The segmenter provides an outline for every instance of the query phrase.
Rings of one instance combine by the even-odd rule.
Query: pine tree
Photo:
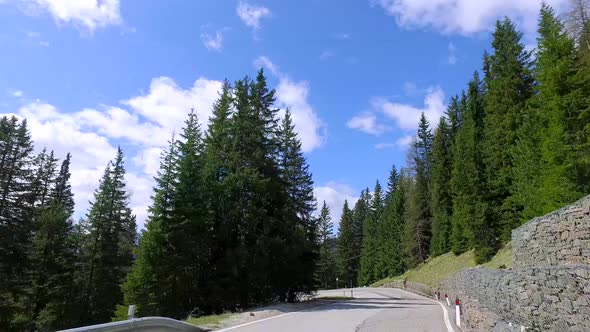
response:
[[[574,168],[577,192],[586,193],[590,192],[590,76],[590,25],[589,21],[590,13],[590,5],[587,0],[572,0],[573,8],[568,17],[568,22],[573,24],[575,34],[573,36],[576,42],[576,66],[577,72],[574,79],[576,90],[572,97],[572,103],[569,107],[569,112],[567,113],[568,133],[567,137],[572,143],[574,152],[576,156],[576,160],[573,166]]]
[[[533,94],[533,79],[531,69],[531,53],[525,50],[521,41],[522,33],[518,32],[511,21],[507,18],[497,22],[492,44],[494,53],[488,57],[489,67],[489,72],[486,78],[487,93],[485,99],[486,116],[484,129],[485,139],[483,147],[486,170],[486,193],[485,199],[489,207],[489,212],[486,216],[490,238],[480,243],[482,247],[477,256],[487,260],[495,251],[496,241],[492,239],[498,234],[501,240],[506,241],[510,239],[511,230],[517,226],[521,216],[522,207],[515,203],[512,197],[513,187],[512,169],[514,162],[513,153],[517,140],[517,131],[522,125],[525,112],[526,103]]]
[[[160,168],[155,179],[156,184],[153,190],[152,203],[148,209],[149,215],[146,224],[146,230],[141,236],[136,254],[136,259],[123,287],[125,295],[125,302],[137,305],[137,313],[142,316],[159,315],[173,310],[167,307],[171,301],[167,297],[169,284],[165,282],[170,280],[168,276],[172,271],[163,269],[170,253],[166,251],[166,238],[162,231],[162,225],[172,223],[175,192],[177,181],[176,165],[177,155],[177,142],[173,134],[169,144],[169,148],[161,154]]]
[[[486,218],[487,205],[483,199],[485,184],[485,166],[482,161],[483,130],[485,117],[484,104],[484,88],[477,72],[475,72],[473,78],[470,82],[467,95],[467,106],[464,116],[464,122],[455,139],[453,161],[452,178],[450,183],[454,197],[453,204],[451,239],[451,248],[455,254],[463,253],[473,246],[476,250],[476,255],[480,261],[486,255],[481,255],[481,251],[486,252],[487,244],[495,242],[495,232],[490,227]]]
[[[326,289],[333,284],[333,281],[336,276],[335,265],[336,262],[332,246],[333,232],[333,223],[331,219],[329,207],[327,205],[324,200],[318,220],[320,252],[318,275],[320,286]]]
[[[19,122],[17,117],[0,117],[0,330],[11,330],[11,321],[17,309],[15,305],[23,297],[26,285],[26,273],[30,267],[27,258],[30,248],[33,226],[32,210],[30,205],[26,204],[27,198],[30,192],[32,164],[31,155],[33,148],[26,120]]]
[[[351,263],[354,268],[356,277],[354,281],[356,283],[360,275],[360,262],[362,255],[363,243],[365,236],[365,229],[364,229],[366,221],[370,214],[370,198],[369,189],[367,188],[363,190],[352,211],[353,220],[352,221],[352,228],[354,236],[354,241],[350,243],[351,249],[354,253],[354,258]]]
[[[590,41],[587,28],[590,23],[590,17],[589,13],[590,9],[590,3],[586,0],[570,0],[570,9],[566,16],[566,30],[570,38],[574,40],[578,44],[580,48],[585,48],[590,49],[590,44],[586,44],[586,42]],[[548,7],[545,3],[544,8]]]
[[[205,177],[207,182],[209,207],[213,224],[214,231],[213,235],[214,239],[211,250],[212,275],[211,280],[216,280],[209,285],[212,295],[210,301],[213,307],[232,309],[235,305],[235,297],[238,292],[237,285],[238,271],[235,267],[237,263],[237,249],[239,245],[238,230],[238,220],[233,217],[232,208],[234,204],[232,200],[232,187],[238,184],[233,181],[237,178],[231,175],[233,171],[231,162],[233,150],[232,125],[231,112],[234,100],[231,86],[228,81],[224,81],[220,95],[213,108],[213,115],[209,120],[209,124],[205,139]]]
[[[467,95],[463,92],[460,99],[459,96],[455,96],[450,99],[448,109],[447,107],[446,115],[448,119],[448,124],[450,132],[450,135],[452,139],[451,143],[454,142],[454,138],[461,127],[462,127]]]
[[[414,265],[421,263],[428,257],[430,249],[429,249],[432,233],[432,219],[430,189],[430,178],[432,166],[432,143],[433,137],[429,128],[429,124],[423,113],[420,119],[417,139],[413,145],[413,153],[415,177],[415,184],[413,189],[409,194],[410,206],[406,209],[408,220],[407,227],[407,242],[409,246],[408,253],[411,264]]]
[[[288,184],[281,178],[280,132],[278,124],[278,109],[273,108],[275,91],[267,88],[265,77],[261,70],[254,82],[247,77],[234,83],[233,98],[234,113],[231,120],[230,133],[232,144],[229,163],[231,174],[227,179],[229,200],[233,203],[228,216],[237,231],[238,245],[229,252],[237,267],[232,275],[238,280],[232,293],[238,295],[240,306],[245,307],[254,303],[260,303],[273,298],[294,300],[296,290],[310,287],[304,280],[307,273],[293,273],[292,262],[302,255],[299,247],[300,235],[298,217],[288,203]]]
[[[288,267],[294,271],[289,275],[295,278],[289,288],[289,300],[293,301],[297,292],[309,292],[315,289],[316,266],[318,257],[318,230],[317,221],[313,214],[316,209],[316,202],[313,191],[313,181],[312,176],[301,148],[301,142],[298,137],[291,119],[291,113],[287,108],[279,132],[279,167],[282,179],[286,185],[287,197],[287,213],[293,213],[296,219],[296,233],[291,234],[294,238],[293,250],[289,252],[293,262]]]
[[[135,244],[136,228],[135,217],[128,206],[128,196],[125,190],[123,156],[122,150],[118,148],[116,157],[106,168],[92,203],[86,220],[85,241],[82,254],[83,264],[83,293],[82,298],[80,324],[85,325],[109,321],[113,315],[117,304],[123,303],[123,295],[120,287],[131,266],[133,259],[132,251]]]
[[[365,218],[363,228],[363,244],[361,256],[359,276],[359,285],[368,285],[377,280],[380,276],[379,256],[380,250],[379,230],[384,208],[384,202],[382,190],[380,183],[377,181],[371,198],[369,214]]]
[[[579,104],[574,78],[576,74],[575,51],[574,42],[566,35],[562,24],[548,5],[543,4],[540,15],[539,32],[535,72],[538,92],[533,101],[524,123],[519,132],[519,138],[514,155],[514,198],[524,209],[522,215],[522,222],[549,212],[574,201],[582,195],[577,191],[574,166],[577,158],[572,148],[574,141],[567,120],[571,109],[576,109]]]
[[[452,129],[445,118],[441,117],[433,139],[433,160],[431,180],[432,214],[433,218],[431,248],[431,252],[434,257],[445,253],[450,250],[451,218],[452,214],[452,196],[450,183],[452,175],[452,150],[453,134]]]
[[[71,291],[76,289],[73,282],[75,254],[71,239],[73,229],[70,216],[64,206],[54,203],[42,210],[40,214],[30,256],[31,263],[33,267],[29,301],[31,312],[31,319],[29,323],[35,324],[35,328],[39,330],[51,330],[73,326],[74,322],[70,312],[74,305]]]
[[[379,227],[380,249],[380,268],[378,278],[383,278],[398,275],[405,271],[404,238],[404,195],[402,183],[404,180],[393,165],[389,179],[388,188],[382,220]]]
[[[345,200],[341,217],[339,228],[337,250],[338,256],[340,285],[354,285],[356,282],[358,274],[358,266],[355,264],[358,258],[356,253],[351,245],[354,241],[353,218],[352,212],[349,207],[347,199]]]
[[[75,292],[79,291],[75,282],[74,276],[77,258],[73,241],[73,227],[71,217],[73,213],[73,195],[69,181],[70,175],[69,171],[70,153],[62,163],[59,174],[54,179],[52,174],[55,167],[55,159],[52,153],[46,156],[45,165],[39,173],[43,174],[42,189],[38,197],[39,205],[37,215],[35,234],[32,240],[32,247],[28,257],[31,263],[30,281],[24,306],[27,307],[27,314],[21,317],[22,329],[52,330],[74,326],[76,317],[72,312],[75,308]]]
[[[160,225],[162,234],[165,239],[164,252],[165,261],[161,264],[162,270],[167,271],[160,281],[163,296],[159,300],[159,310],[162,315],[178,318],[186,317],[190,312],[207,311],[206,296],[211,239],[211,223],[207,206],[206,186],[203,175],[204,167],[203,140],[196,112],[192,109],[180,134],[177,151],[171,150],[169,157],[174,165],[174,170],[164,171],[168,178],[164,180],[171,186],[171,196],[166,204],[170,204],[169,217],[165,216]]]
[[[57,158],[55,158],[53,150],[48,154],[46,149],[44,148],[40,154],[36,156],[33,162],[35,169],[32,175],[31,186],[29,193],[28,202],[31,206],[39,208],[45,207],[48,204],[50,191],[56,178],[57,164]]]
[[[63,206],[69,216],[72,216],[75,208],[74,197],[71,186],[70,182],[71,172],[70,174],[71,154],[67,153],[66,157],[62,163],[57,177],[55,181],[55,185],[53,189],[50,194],[50,201],[53,203],[57,203],[62,206]]]

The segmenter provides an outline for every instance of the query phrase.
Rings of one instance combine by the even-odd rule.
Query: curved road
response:
[[[445,309],[436,301],[398,289],[378,288],[354,288],[354,300],[328,304],[301,311],[288,313],[224,329],[217,331],[248,332],[275,331],[293,332],[310,331],[334,332],[339,331],[363,332],[412,331],[459,332],[452,322],[455,313],[447,308]],[[350,296],[350,289],[340,290],[320,291],[320,296],[341,296],[346,292],[346,296]],[[444,310],[448,311],[448,323],[445,319]]]

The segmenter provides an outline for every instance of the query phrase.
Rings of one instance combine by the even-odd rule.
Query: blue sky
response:
[[[404,166],[406,149],[414,132],[420,112],[424,111],[434,125],[445,108],[449,98],[463,88],[473,72],[481,67],[481,55],[490,43],[490,32],[496,19],[508,14],[524,32],[527,46],[534,47],[535,29],[540,0],[395,0],[315,1],[226,0],[221,1],[153,0],[0,0],[0,114],[14,114],[28,118],[37,148],[45,146],[63,156],[69,151],[73,153],[72,181],[79,215],[83,215],[105,165],[113,156],[117,145],[124,147],[132,206],[140,221],[144,220],[160,151],[173,129],[179,129],[190,107],[194,106],[205,123],[223,79],[233,80],[256,73],[257,67],[264,67],[271,83],[277,90],[277,107],[292,106],[296,125],[314,177],[318,199],[327,201],[337,222],[344,198],[354,201],[364,187],[374,185],[376,178],[385,183],[392,164]],[[567,0],[547,1],[561,13],[567,6]]]

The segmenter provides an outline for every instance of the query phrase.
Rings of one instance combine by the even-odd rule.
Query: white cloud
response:
[[[324,144],[325,137],[323,134],[324,125],[323,124],[308,101],[309,90],[310,90],[308,82],[304,81],[295,82],[286,77],[280,79],[279,84],[276,89],[277,93],[277,101],[280,107],[286,108],[290,106],[294,125],[302,144],[302,150],[308,153]]]
[[[406,135],[399,138],[393,143],[384,142],[376,144],[374,147],[378,149],[399,148],[403,150],[407,149],[412,143],[414,139],[414,136],[410,135]]]
[[[152,147],[141,150],[133,159],[133,162],[137,165],[143,168],[143,172],[153,177],[156,176],[160,166],[160,159],[163,148],[157,147]]]
[[[180,88],[171,78],[162,77],[153,79],[148,93],[133,97],[120,103],[124,107],[112,106],[101,106],[100,110],[88,108],[75,112],[61,112],[52,105],[37,101],[29,102],[18,110],[17,115],[27,119],[35,145],[38,150],[46,147],[55,151],[58,156],[63,158],[67,152],[72,152],[72,185],[77,206],[77,216],[82,216],[87,210],[95,189],[107,163],[114,158],[116,149],[111,140],[117,140],[118,144],[123,144],[124,152],[133,151],[130,146],[138,147],[136,155],[126,155],[127,173],[126,177],[130,196],[130,204],[136,214],[140,225],[144,222],[152,191],[153,177],[158,169],[161,149],[165,147],[173,130],[180,130],[190,108],[195,105],[202,124],[206,124],[212,112],[212,106],[221,87],[221,82],[200,78],[188,89]]]
[[[115,156],[116,149],[111,145],[107,138],[96,133],[83,129],[75,117],[66,113],[61,113],[52,105],[39,102],[32,102],[19,109],[18,115],[27,119],[30,131],[37,150],[46,147],[55,151],[56,155],[62,159],[68,151],[72,153],[72,163],[71,168],[72,176],[71,180],[77,206],[78,216],[82,216],[88,208],[88,203],[93,197],[92,195],[107,163]]]
[[[148,215],[147,207],[150,205],[151,201],[150,197],[152,193],[153,181],[151,178],[142,175],[138,175],[132,172],[127,172],[125,176],[126,185],[130,196],[129,204],[138,221],[143,224],[143,221],[147,219]]]
[[[536,30],[538,15],[541,4],[541,0],[481,0],[477,1],[471,0],[372,0],[373,4],[380,6],[388,15],[393,16],[400,27],[412,29],[427,29],[441,32],[445,34],[451,34],[472,35],[477,33],[491,30],[496,19],[508,16],[517,22],[526,34],[533,34]],[[559,12],[566,6],[569,0],[545,0],[549,4]]]
[[[266,68],[271,71],[272,74],[276,76],[280,76],[281,74],[278,68],[268,57],[264,56],[260,56],[254,60],[254,63],[255,67],[260,68]]]
[[[11,96],[15,98],[20,98],[24,96],[24,95],[23,91],[16,89],[12,89],[8,91],[10,95]]]
[[[402,137],[401,137],[396,140],[395,145],[403,149],[407,149],[413,142],[415,138],[413,135],[407,135]]]
[[[259,67],[262,66],[267,68],[275,75],[279,77],[279,83],[276,89],[277,106],[284,109],[288,107],[290,108],[295,129],[302,144],[302,151],[309,152],[323,145],[325,138],[323,131],[324,125],[319,118],[313,108],[308,102],[309,90],[310,90],[308,81],[294,81],[288,76],[280,72],[277,66],[267,57],[261,56],[254,61],[255,66]]]
[[[111,138],[123,138],[134,144],[148,145],[158,145],[165,141],[169,134],[169,129],[150,122],[140,122],[138,115],[118,107],[108,107],[106,110],[100,111],[93,109],[85,109],[72,115],[78,122],[81,125],[105,136]]]
[[[51,45],[50,42],[46,41],[41,41],[40,40],[39,45],[46,47],[49,47]]]
[[[201,33],[201,40],[206,48],[209,50],[212,50],[220,52],[222,50],[223,44],[223,29],[219,30],[217,30],[214,35],[212,35],[206,32]]]
[[[192,107],[196,108],[200,123],[206,123],[212,114],[212,105],[218,97],[218,92],[221,88],[222,82],[215,80],[210,80],[203,78],[198,78],[190,89],[184,89],[178,86],[173,79],[166,77],[153,78],[150,86],[149,93],[123,101],[123,104],[130,106],[134,112],[144,117],[148,120],[160,126],[168,129],[168,134],[174,129],[180,129],[187,115]]]
[[[14,2],[22,4],[21,8],[28,13],[49,12],[57,23],[73,24],[87,29],[91,32],[98,28],[101,28],[110,25],[118,25],[122,23],[119,0],[10,0],[7,2]]]
[[[320,60],[326,60],[330,58],[335,56],[335,55],[332,51],[326,50],[320,54]]]
[[[334,231],[336,232],[341,218],[344,201],[348,200],[349,208],[353,209],[354,205],[358,199],[354,189],[348,185],[336,182],[329,182],[321,186],[316,186],[314,189],[314,194],[318,203],[318,213],[324,200],[330,209],[332,220],[334,223],[335,227]]]
[[[372,102],[374,108],[382,112],[387,116],[394,120],[398,128],[405,130],[413,130],[417,129],[421,113],[424,113],[431,125],[436,124],[439,119],[444,113],[446,107],[444,103],[444,92],[438,87],[430,87],[424,99],[424,108],[419,108],[411,105],[393,102],[389,101],[384,98],[375,98]]]
[[[267,8],[262,6],[253,5],[243,1],[240,1],[236,9],[238,15],[245,25],[255,30],[260,29],[260,20],[271,15],[271,11]]]
[[[452,65],[456,64],[458,59],[457,58],[456,52],[456,48],[452,42],[449,42],[448,47],[448,58],[447,60],[448,64]]]
[[[366,112],[353,117],[347,123],[347,127],[352,129],[356,129],[363,132],[376,136],[380,135],[389,129],[384,125],[378,122],[377,118],[374,114],[369,112]]]

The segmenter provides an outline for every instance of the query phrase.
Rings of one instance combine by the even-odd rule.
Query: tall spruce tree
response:
[[[320,253],[318,273],[318,278],[320,283],[320,287],[327,289],[332,285],[336,276],[336,258],[333,249],[333,223],[330,214],[330,210],[325,201],[323,203],[318,220],[319,237]]]
[[[448,123],[449,129],[451,134],[452,142],[454,142],[454,138],[459,130],[462,126],[466,102],[466,96],[463,91],[461,98],[458,96],[451,97],[446,113],[448,119]]]
[[[31,185],[29,192],[29,196],[28,200],[30,205],[37,208],[42,208],[48,206],[50,191],[56,179],[57,163],[57,158],[55,158],[53,150],[48,154],[45,147],[40,154],[35,157],[33,164],[35,169],[32,174]]]
[[[417,138],[412,147],[415,177],[415,184],[411,192],[409,197],[411,208],[406,209],[409,220],[406,227],[407,231],[408,256],[412,266],[424,262],[428,256],[430,251],[430,244],[432,233],[432,220],[430,186],[430,178],[432,166],[432,144],[433,136],[429,128],[429,124],[424,114],[422,114],[420,119]]]
[[[517,226],[521,216],[522,206],[518,205],[512,197],[514,189],[512,168],[514,164],[513,152],[517,141],[517,132],[523,122],[527,102],[533,95],[533,78],[531,68],[531,53],[525,49],[521,41],[522,35],[508,18],[497,22],[492,44],[494,53],[488,57],[489,71],[485,80],[487,91],[485,98],[485,107],[486,113],[484,130],[485,138],[483,148],[486,167],[486,188],[485,199],[489,207],[489,211],[486,215],[487,230],[492,233],[490,238],[480,243],[482,246],[478,256],[484,259],[489,259],[495,251],[496,241],[491,239],[498,235],[502,241],[506,241],[510,239],[511,230]]]
[[[574,78],[577,72],[575,58],[576,53],[574,43],[566,34],[562,24],[548,5],[543,4],[540,14],[538,43],[535,67],[536,86],[538,90],[529,109],[523,125],[519,131],[518,141],[514,154],[514,198],[523,208],[522,221],[547,213],[574,201],[582,195],[577,191],[574,166],[577,158],[573,148],[573,136],[568,124],[569,110],[577,109],[580,104]]]
[[[404,272],[405,268],[404,241],[404,195],[402,183],[403,179],[400,173],[398,173],[394,165],[389,175],[388,190],[386,197],[382,220],[379,227],[380,251],[379,255],[380,259],[379,278],[383,278],[398,275]]]
[[[51,203],[57,203],[64,207],[69,216],[72,216],[75,208],[74,197],[71,186],[70,180],[71,174],[70,170],[71,158],[71,154],[67,153],[66,157],[61,164],[59,172],[57,177],[55,181],[55,185],[53,189],[50,194],[50,199]]]
[[[173,134],[169,144],[169,149],[161,153],[160,168],[155,178],[155,186],[153,190],[152,203],[148,209],[148,219],[146,223],[146,229],[141,236],[136,253],[136,259],[123,287],[125,295],[125,302],[136,305],[138,314],[142,316],[161,315],[174,310],[168,306],[177,304],[169,298],[170,282],[169,274],[175,272],[164,269],[166,265],[165,261],[171,253],[167,249],[167,240],[162,230],[162,225],[173,223],[174,200],[177,181],[176,163],[177,159],[177,142]]]
[[[123,282],[133,262],[133,248],[135,244],[136,230],[135,217],[129,207],[129,201],[124,179],[125,172],[122,149],[118,148],[116,157],[106,168],[98,188],[95,193],[86,221],[86,238],[82,253],[83,265],[83,290],[80,319],[80,324],[84,325],[109,321],[113,316],[117,304],[123,303],[123,294],[120,286]]]
[[[354,252],[354,257],[352,265],[354,266],[356,276],[355,283],[356,283],[360,273],[360,264],[363,248],[363,243],[365,236],[365,223],[370,214],[370,196],[369,189],[367,188],[363,190],[352,211],[353,220],[352,223],[353,235],[354,233],[353,241],[349,244]]]
[[[297,217],[288,206],[287,185],[281,178],[281,171],[279,165],[280,156],[277,152],[280,146],[278,124],[278,109],[273,108],[275,91],[268,89],[263,72],[260,70],[254,82],[247,77],[234,83],[234,111],[231,123],[232,150],[230,160],[231,175],[227,179],[230,189],[228,196],[233,205],[229,216],[236,225],[238,242],[237,248],[231,252],[238,267],[235,276],[239,282],[234,283],[241,307],[266,301],[272,298],[293,299],[297,289],[302,287],[301,274],[292,274],[291,261],[300,253],[292,250],[291,242],[297,243],[299,236]]]
[[[54,177],[53,172],[56,159],[51,152],[45,161],[45,168],[42,172],[43,185],[38,200],[40,204],[37,213],[35,232],[29,257],[31,268],[25,306],[28,312],[21,317],[21,327],[26,330],[34,330],[45,331],[73,327],[76,321],[77,292],[79,292],[74,276],[77,265],[77,260],[73,238],[73,227],[71,218],[73,213],[73,195],[69,181],[70,175],[69,168],[71,157],[69,153],[62,163],[59,173]]]
[[[316,208],[316,202],[313,191],[313,183],[312,176],[301,148],[301,142],[297,136],[291,117],[291,112],[287,108],[279,129],[278,141],[279,145],[279,166],[281,178],[285,185],[287,197],[285,218],[295,218],[295,232],[291,233],[292,241],[292,249],[287,252],[288,256],[292,261],[287,266],[291,272],[285,275],[293,279],[288,286],[289,292],[288,297],[290,301],[294,301],[297,292],[310,292],[315,289],[316,265],[319,256],[317,242],[318,232],[317,221],[314,215]]]
[[[207,183],[209,207],[213,224],[213,233],[214,241],[211,249],[212,279],[216,281],[210,285],[212,295],[210,300],[214,307],[220,308],[231,309],[235,306],[235,297],[238,292],[237,287],[238,270],[236,268],[236,251],[239,245],[238,230],[238,220],[231,218],[233,204],[231,198],[232,186],[237,185],[231,181],[235,179],[231,174],[232,170],[230,162],[232,155],[232,124],[231,113],[234,101],[231,84],[226,80],[223,84],[221,93],[214,105],[205,139],[205,174]]]
[[[341,286],[348,285],[355,285],[358,277],[358,265],[356,265],[358,258],[357,254],[351,244],[354,243],[353,214],[349,207],[347,199],[345,201],[343,207],[339,228],[337,249],[339,269],[339,278]]]
[[[574,78],[577,89],[573,99],[576,103],[571,104],[567,114],[568,130],[568,138],[571,139],[576,158],[574,165],[577,192],[586,193],[590,192],[590,22],[590,5],[587,0],[572,0],[573,6],[571,11],[568,16],[568,23],[575,28],[577,33],[573,35],[576,45],[576,66],[577,72]]]
[[[169,176],[174,177],[173,184],[173,197],[171,201],[171,210],[168,220],[161,223],[162,234],[165,239],[164,250],[166,259],[162,266],[168,272],[161,281],[165,296],[161,300],[161,311],[164,315],[177,318],[185,317],[191,312],[207,311],[207,287],[210,246],[210,232],[211,228],[206,199],[206,189],[203,174],[204,167],[203,140],[196,112],[193,108],[188,115],[178,141],[175,156],[171,154],[170,158],[174,158],[175,168]]]
[[[33,225],[32,211],[31,206],[26,203],[31,188],[32,156],[33,147],[26,120],[19,121],[15,116],[9,117],[0,117],[0,330],[12,330],[11,322],[17,309],[15,305],[23,298],[27,280],[26,275],[30,267],[27,258],[30,248]]]
[[[485,166],[482,161],[483,132],[485,115],[484,104],[484,90],[483,83],[479,78],[479,74],[475,72],[473,78],[469,83],[467,95],[467,105],[464,115],[463,125],[456,135],[453,152],[452,177],[450,184],[453,195],[452,227],[450,239],[452,251],[456,254],[464,252],[471,247],[475,247],[476,251],[487,243],[495,240],[495,234],[493,230],[489,230],[485,216],[486,206],[482,196],[485,178]],[[485,236],[491,236],[487,240]]]
[[[450,250],[451,217],[452,215],[452,195],[450,183],[452,175],[453,149],[453,134],[452,129],[445,118],[441,117],[433,138],[433,159],[431,179],[432,217],[433,217],[431,247],[430,248],[433,256],[437,256],[445,253]],[[453,113],[452,109],[449,114]]]
[[[370,211],[365,218],[363,228],[363,237],[359,276],[359,285],[368,285],[376,281],[379,276],[379,256],[380,252],[379,229],[384,207],[382,188],[378,180],[375,185],[374,190],[371,196],[370,207]]]

